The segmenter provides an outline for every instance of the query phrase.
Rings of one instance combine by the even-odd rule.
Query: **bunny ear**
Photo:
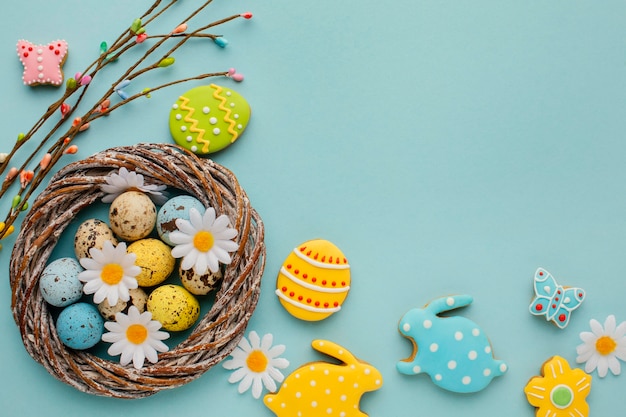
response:
[[[453,296],[443,297],[430,302],[425,308],[430,311],[436,315],[443,312],[467,306],[473,302],[473,297],[469,295],[457,295]]]
[[[326,340],[318,340],[320,339],[312,341],[312,347],[316,350],[329,356],[337,359],[347,364],[357,363],[359,361],[348,350],[341,346],[333,342]]]

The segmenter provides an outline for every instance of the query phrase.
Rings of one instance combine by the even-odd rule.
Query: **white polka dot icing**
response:
[[[377,390],[381,387],[383,382],[381,373],[377,369],[353,356],[348,350],[332,342],[323,340],[314,340],[312,344],[313,348],[338,360],[339,364],[324,362],[317,362],[299,368],[286,378],[279,391],[274,394],[267,394],[264,398],[265,405],[279,417],[291,417],[296,416],[307,417],[327,415],[343,417],[362,417],[366,415],[359,410],[360,397],[366,392]]]
[[[461,393],[477,392],[485,388],[494,378],[503,374],[508,370],[504,361],[494,359],[489,340],[475,323],[464,317],[438,317],[440,313],[467,306],[473,302],[473,298],[467,295],[438,298],[423,308],[412,309],[403,316],[398,327],[402,335],[410,339],[414,346],[413,354],[407,359],[397,363],[397,368],[400,373],[411,375],[423,373],[430,375],[433,383],[446,390]],[[427,349],[419,349],[426,345]]]

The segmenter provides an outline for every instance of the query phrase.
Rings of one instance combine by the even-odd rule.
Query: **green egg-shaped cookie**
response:
[[[169,124],[172,137],[177,144],[199,155],[204,155],[216,152],[235,142],[244,131],[249,121],[251,113],[250,107],[246,100],[237,92],[225,87],[212,84],[207,86],[196,87],[184,93],[173,105],[170,113]]]

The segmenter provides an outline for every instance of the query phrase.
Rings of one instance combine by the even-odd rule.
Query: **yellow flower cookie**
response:
[[[536,416],[562,417],[587,417],[589,413],[589,407],[586,400],[591,388],[592,377],[580,369],[572,369],[567,361],[559,356],[554,356],[544,363],[540,376],[533,377],[523,389],[530,404],[537,408]]]

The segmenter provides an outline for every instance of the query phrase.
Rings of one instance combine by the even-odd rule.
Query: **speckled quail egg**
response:
[[[118,243],[110,227],[103,221],[95,218],[86,220],[78,226],[74,239],[74,249],[77,259],[90,257],[89,250],[93,247],[101,250],[104,242],[108,240],[112,242],[115,247]]]
[[[201,201],[189,195],[182,195],[171,198],[162,205],[157,214],[156,228],[160,238],[166,243],[171,246],[176,246],[169,238],[169,234],[173,231],[178,230],[176,223],[176,219],[182,219],[189,220],[189,210],[194,207],[201,215],[205,213],[205,208]]]
[[[199,303],[192,294],[182,287],[177,285],[167,284],[157,288],[150,294],[147,304],[147,310],[152,313],[153,320],[159,321],[164,329],[170,331],[182,331],[190,328],[197,321],[200,311],[200,307]]]
[[[144,193],[137,191],[126,191],[115,198],[109,209],[109,220],[111,228],[116,235],[123,240],[134,241],[148,236],[154,228],[156,221],[156,207],[149,197]]]
[[[139,286],[148,287],[158,285],[167,279],[173,271],[175,266],[175,259],[171,254],[171,248],[160,240],[152,238],[146,238],[134,242],[129,245],[127,249],[127,253],[134,253],[136,256],[135,264],[141,268],[141,272],[136,277]]]
[[[145,311],[148,297],[145,291],[141,288],[129,289],[130,301],[122,301],[121,298],[115,306],[111,306],[106,299],[98,305],[98,309],[103,318],[109,321],[115,321],[115,314],[119,312],[127,313],[130,306],[135,306],[139,311],[141,313]]]
[[[195,272],[194,267],[184,271],[179,265],[179,274],[183,287],[191,293],[195,295],[206,295],[215,289],[216,289],[223,276],[221,269],[214,273],[209,270],[204,274],[200,275]]]

